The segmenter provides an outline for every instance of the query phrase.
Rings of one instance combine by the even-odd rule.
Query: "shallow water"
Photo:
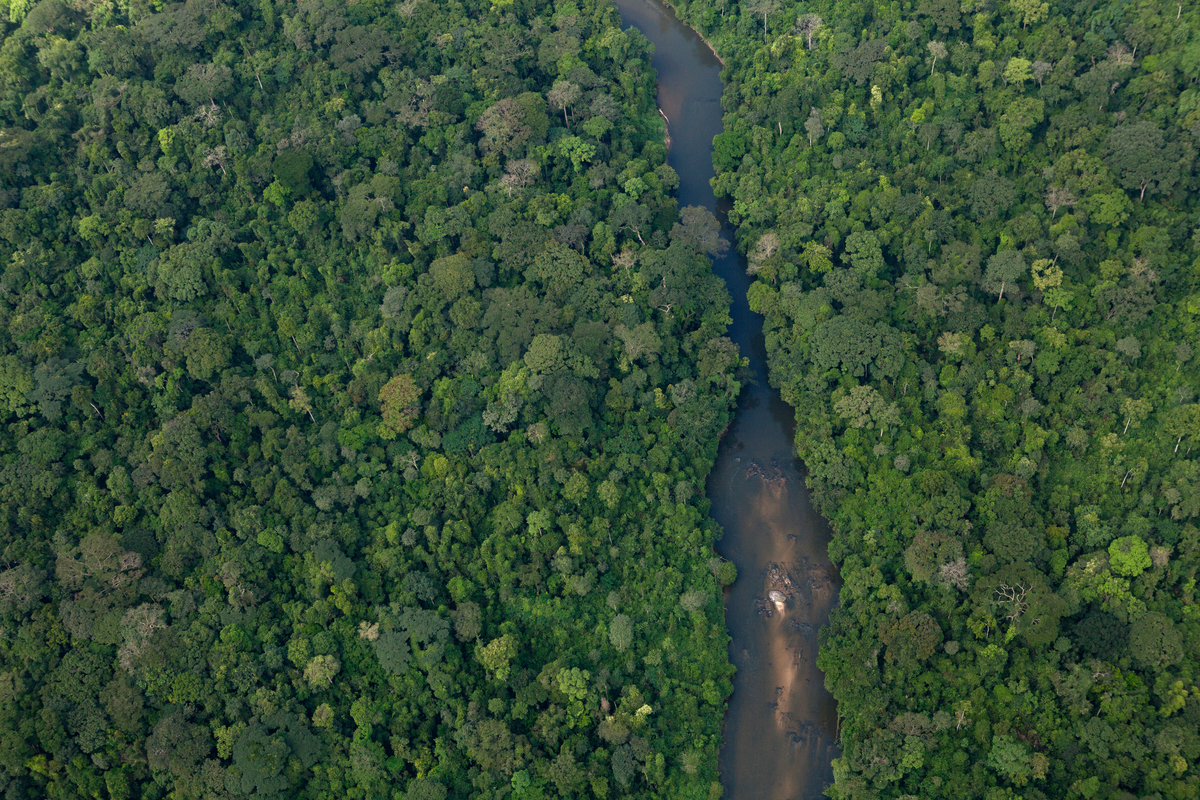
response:
[[[726,434],[707,487],[713,515],[726,531],[717,549],[737,566],[739,577],[726,596],[726,623],[732,639],[728,655],[738,671],[725,724],[721,768],[726,800],[806,800],[819,797],[832,779],[831,761],[836,755],[836,707],[816,666],[817,632],[836,603],[840,580],[826,553],[830,535],[826,522],[812,509],[792,447],[794,428],[792,411],[767,384],[761,318],[750,311],[746,297],[750,282],[743,259],[732,250],[714,261],[714,269],[727,283],[732,299],[730,336],[749,359],[758,382],[744,391],[735,420]],[[710,189],[712,138],[722,131],[720,63],[706,44],[667,7],[654,0],[616,0],[626,27],[637,26],[657,48],[652,64],[658,71],[660,107],[667,118],[672,143],[668,162],[680,174],[679,206],[700,205],[716,212],[723,223],[723,236],[731,240],[733,235]]]

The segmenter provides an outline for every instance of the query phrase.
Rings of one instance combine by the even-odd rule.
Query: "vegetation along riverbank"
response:
[[[680,14],[705,33],[726,61],[725,131],[715,142],[716,190],[733,201],[731,217],[755,278],[750,303],[765,316],[772,381],[797,411],[797,445],[815,501],[836,530],[830,551],[845,581],[841,604],[821,638],[821,665],[839,706],[844,757],[835,762],[835,798],[1186,798],[1200,793],[1200,626],[1194,592],[1200,549],[1200,366],[1194,354],[1200,317],[1200,219],[1196,154],[1200,144],[1200,10],[1177,3],[903,2],[678,2]]]
[[[7,798],[718,797],[717,755],[731,672],[719,593],[736,571],[716,556],[704,485],[745,374],[727,332],[730,298],[709,260],[721,248],[711,214],[676,207],[646,40],[598,0],[306,1],[0,0],[0,789]],[[715,141],[716,181],[755,279],[749,301],[764,316],[772,382],[797,412],[796,446],[845,582],[819,657],[842,719],[834,798],[1195,798],[1200,791],[1200,628],[1195,593],[1200,547],[1200,200],[1200,8],[1186,3],[933,0],[900,3],[683,0],[675,5],[725,60],[725,131]]]

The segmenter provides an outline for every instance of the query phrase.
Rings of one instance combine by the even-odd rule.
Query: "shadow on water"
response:
[[[836,707],[816,666],[817,632],[836,603],[840,580],[827,555],[829,527],[812,507],[792,447],[794,424],[792,411],[768,385],[761,318],[749,310],[746,295],[750,282],[743,259],[733,250],[714,261],[714,269],[725,281],[732,296],[730,336],[749,359],[757,382],[744,391],[736,417],[724,438],[707,488],[713,515],[726,531],[718,549],[737,566],[739,577],[726,598],[726,623],[732,638],[728,655],[738,671],[725,725],[721,767],[726,799],[735,800],[806,800],[819,797],[832,779],[831,761],[836,755]],[[712,140],[722,129],[720,63],[710,48],[667,7],[654,0],[616,0],[626,27],[637,26],[657,48],[652,63],[658,72],[659,104],[667,119],[672,143],[668,162],[680,174],[679,205],[707,206],[723,221],[723,237],[733,240],[724,208],[716,202],[710,187]]]

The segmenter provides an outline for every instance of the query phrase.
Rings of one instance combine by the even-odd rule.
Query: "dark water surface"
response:
[[[731,249],[730,254],[715,260],[714,269],[726,282],[732,297],[730,336],[749,360],[758,382],[743,393],[737,415],[724,439],[707,488],[714,517],[726,530],[718,551],[736,564],[740,576],[726,597],[726,622],[731,635],[730,658],[738,671],[725,725],[721,765],[726,800],[806,800],[819,797],[832,780],[831,759],[836,757],[836,707],[816,666],[817,633],[836,601],[840,581],[827,556],[829,527],[811,506],[792,447],[794,428],[792,411],[766,382],[766,361],[761,318],[750,311],[746,297],[750,282],[743,260]],[[722,131],[720,62],[699,36],[656,0],[616,0],[626,27],[637,26],[656,47],[653,65],[658,71],[660,107],[666,116],[672,143],[668,161],[680,175],[679,204],[705,206],[726,220],[710,189],[712,138]],[[724,224],[723,236],[732,240],[732,231]]]

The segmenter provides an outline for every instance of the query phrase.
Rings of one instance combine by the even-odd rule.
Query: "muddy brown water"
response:
[[[837,601],[840,580],[826,553],[830,535],[826,521],[812,508],[792,446],[794,427],[793,412],[768,385],[761,317],[749,310],[746,295],[751,281],[745,271],[745,261],[731,248],[728,255],[715,259],[714,269],[726,282],[732,297],[730,336],[749,360],[757,381],[743,392],[734,422],[723,439],[707,489],[714,517],[725,530],[717,550],[736,565],[739,577],[726,596],[726,623],[732,639],[728,655],[738,670],[724,728],[721,770],[726,800],[807,800],[820,797],[832,780],[831,760],[840,754],[836,746],[836,706],[816,665],[817,633]],[[723,221],[723,236],[732,241],[732,232],[712,191],[712,140],[722,129],[720,62],[698,34],[677,19],[672,9],[654,0],[617,0],[625,27],[637,27],[656,47],[653,64],[658,73],[658,103],[667,119],[671,143],[668,162],[680,174],[679,205],[707,206]]]

